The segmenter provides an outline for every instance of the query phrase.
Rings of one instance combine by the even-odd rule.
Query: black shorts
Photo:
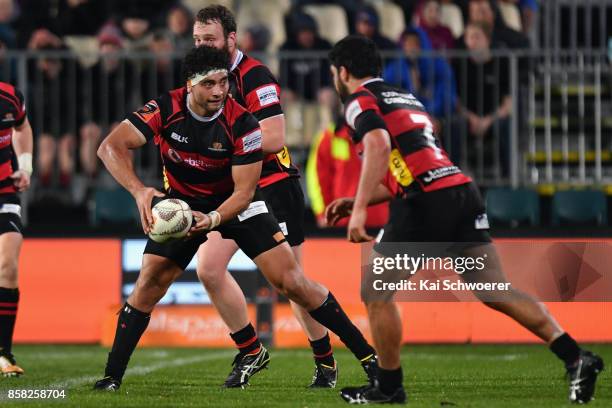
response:
[[[381,244],[398,242],[434,242],[457,243],[487,243],[491,242],[488,231],[489,227],[484,204],[478,189],[474,183],[469,183],[430,192],[423,193],[409,199],[397,199],[391,202],[389,220],[377,238],[377,244],[374,250],[381,249]]]
[[[17,232],[22,234],[23,228],[20,215],[21,208],[19,199],[16,194],[7,194],[3,195],[0,195],[0,235],[9,232]]]
[[[239,216],[217,227],[213,230],[220,232],[223,238],[234,240],[239,247],[248,257],[252,259],[286,241],[276,220],[269,210],[259,190],[252,201],[248,209]],[[168,258],[178,264],[184,270],[196,253],[200,245],[207,240],[206,233],[194,238],[161,243],[148,239],[144,252]],[[179,198],[187,202],[193,210],[207,213],[219,207],[220,201],[195,200],[182,196],[171,194],[163,198]],[[157,198],[153,200],[154,205],[162,199]]]
[[[262,189],[265,201],[268,203],[284,234],[290,246],[298,246],[304,242],[304,221],[305,205],[304,194],[299,182],[299,178],[291,177],[274,183]]]

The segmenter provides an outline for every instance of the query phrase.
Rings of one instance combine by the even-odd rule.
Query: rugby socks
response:
[[[378,379],[380,391],[384,394],[388,396],[393,395],[397,389],[402,387],[403,378],[403,374],[401,366],[394,370],[388,370],[378,367]]]
[[[249,324],[240,330],[234,333],[229,334],[235,343],[241,354],[253,354],[259,352],[261,344],[256,333],[254,328],[250,322]]]
[[[574,365],[579,358],[580,354],[580,348],[575,340],[567,333],[563,333],[562,335],[557,338],[550,344],[550,348],[553,353],[560,359],[565,362],[566,367],[570,367]]]
[[[370,346],[360,331],[350,320],[331,292],[329,292],[328,296],[324,303],[319,307],[309,312],[312,317],[317,321],[337,335],[341,340],[361,362],[363,362],[376,354],[374,349]]]
[[[335,361],[333,355],[333,351],[331,346],[329,334],[327,332],[326,335],[318,340],[309,340],[310,345],[312,349],[315,362],[318,364],[322,364],[329,367],[334,367]]]
[[[19,296],[19,291],[17,288],[13,289],[5,288],[0,287],[0,352],[11,353],[14,328],[16,319]]]
[[[110,376],[116,380],[121,381],[127,367],[128,362],[142,335],[148,326],[150,319],[150,313],[145,313],[137,310],[126,302],[120,311],[113,345],[108,357],[105,373],[105,376]]]

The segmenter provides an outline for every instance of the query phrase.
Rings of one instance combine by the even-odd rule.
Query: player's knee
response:
[[[281,293],[288,298],[303,306],[308,299],[308,282],[300,272],[298,267],[297,269],[288,271],[283,276],[283,277],[278,288]]]
[[[225,278],[226,270],[221,268],[201,267],[203,268],[198,267],[197,274],[199,279],[203,284],[205,288],[208,292],[214,292],[223,285]]]
[[[3,281],[9,282],[13,282],[17,280],[17,276],[18,264],[16,259],[3,259],[0,263],[0,276]]]

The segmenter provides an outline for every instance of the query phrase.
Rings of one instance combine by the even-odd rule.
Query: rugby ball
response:
[[[192,213],[188,204],[184,201],[179,199],[172,198],[170,199],[165,199],[156,204],[152,209],[152,213],[154,221],[149,237],[154,241],[160,243],[178,239],[185,237],[192,225]]]

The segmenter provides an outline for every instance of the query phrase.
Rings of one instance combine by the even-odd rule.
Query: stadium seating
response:
[[[532,226],[536,226],[540,224],[540,210],[538,194],[535,191],[524,189],[496,188],[492,188],[487,191],[486,198],[486,202],[487,214],[490,222],[494,225],[498,223],[509,225],[515,227],[525,223]]]
[[[606,197],[603,192],[596,190],[570,190],[557,192],[554,196],[552,203],[552,225],[580,224],[595,224],[601,226],[607,225],[607,206]]]
[[[308,5],[304,7],[304,12],[312,16],[316,20],[320,36],[333,44],[345,37],[349,34],[347,17],[343,8],[339,6],[326,4],[327,5]]]
[[[372,4],[376,9],[380,17],[380,30],[383,35],[395,41],[398,39],[405,28],[405,18],[402,9],[396,4],[392,3],[389,1],[384,1],[382,2],[376,2]]]
[[[122,188],[102,188],[95,191],[93,202],[93,207],[90,212],[91,222],[94,225],[100,225],[105,222],[114,223],[131,223],[139,220],[139,214],[137,208],[133,199],[129,192]]]
[[[199,10],[210,5],[217,4],[223,5],[231,10],[235,10],[235,4],[234,0],[182,0],[182,4],[183,4],[192,11],[195,16]]]
[[[284,14],[286,11],[287,2],[274,0],[259,0],[257,1],[240,2],[240,7],[236,10],[236,20],[238,23],[238,30],[248,27],[256,23],[264,24],[270,30],[271,36],[271,40],[267,51],[276,51],[285,41],[286,36],[284,24]]]
[[[440,10],[440,22],[449,28],[455,38],[459,38],[463,33],[464,29],[464,25],[462,13],[460,8],[456,4],[450,3],[442,3]]]

